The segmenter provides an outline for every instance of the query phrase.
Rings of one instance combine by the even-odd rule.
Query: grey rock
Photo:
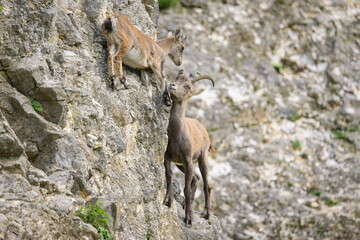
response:
[[[0,159],[12,157],[17,157],[24,153],[24,148],[20,141],[17,137],[15,133],[11,128],[9,124],[3,115],[1,111],[0,112]]]
[[[6,159],[6,160],[1,162],[0,165],[1,169],[14,174],[19,174],[23,176],[26,176],[27,171],[30,167],[30,163],[29,163],[28,159],[23,156],[18,157],[20,158],[16,158]]]
[[[82,239],[98,239],[98,233],[96,229],[90,224],[87,224],[82,221],[79,217],[73,217],[73,225],[75,229],[79,231],[77,234]]]
[[[4,239],[5,237],[5,232],[7,228],[8,224],[8,220],[6,216],[4,214],[0,214],[0,237]]]
[[[47,173],[48,172],[57,170],[61,169],[72,170],[79,170],[86,171],[86,163],[84,154],[80,150],[80,149],[76,140],[72,135],[67,134],[62,138],[58,139],[51,142],[45,146],[42,150],[41,154],[35,159],[33,161],[34,166],[42,170]]]
[[[1,98],[0,108],[8,122],[22,143],[25,147],[25,151],[32,158],[37,156],[39,149],[41,150],[50,142],[62,137],[63,133],[59,127],[45,120],[39,115],[35,111],[30,105],[30,101],[25,97],[19,93],[13,88],[4,82],[0,91],[0,100]]]
[[[70,46],[79,46],[83,41],[81,35],[78,30],[79,26],[78,27],[74,18],[73,18],[71,14],[66,14],[63,10],[59,9],[58,8],[56,15],[55,26],[56,26],[59,37],[64,43]]]
[[[194,212],[194,221],[192,225],[193,226],[187,226],[184,222],[185,215],[185,211],[182,208],[180,203],[177,203],[178,214],[185,237],[185,239],[192,240],[219,239],[220,239],[219,235],[221,230],[221,227],[219,222],[216,216],[212,216],[208,219],[210,220],[204,220],[206,219],[200,217],[201,213],[202,212]]]
[[[100,14],[100,11],[102,7],[103,1],[97,0],[95,1],[91,0],[88,0],[84,1],[84,11],[87,15],[89,19],[93,20],[97,20]]]
[[[42,171],[40,169],[34,168],[33,167],[29,169],[27,173],[27,178],[30,184],[46,189],[47,193],[49,193],[49,194],[56,191],[57,189],[55,184],[51,182],[47,175]]]
[[[33,95],[41,105],[42,109],[41,115],[47,120],[62,127],[65,127],[66,121],[66,114],[68,109],[64,99],[66,99],[64,90],[57,85],[49,86],[43,85],[35,90]]]
[[[22,58],[15,62],[7,72],[9,76],[11,84],[21,93],[25,95],[29,95],[35,91],[37,87],[39,87],[48,81],[47,76],[50,75],[50,71],[46,62],[41,56],[37,55],[33,55],[33,56]]]

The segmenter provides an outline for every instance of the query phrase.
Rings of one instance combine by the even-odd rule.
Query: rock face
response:
[[[151,75],[153,98],[149,97],[147,87],[143,86],[138,71],[125,67],[124,72],[130,84],[130,89],[111,90],[108,80],[106,42],[99,30],[100,22],[106,15],[114,12],[126,15],[135,26],[155,39],[158,16],[158,1],[90,1],[86,0],[74,1],[41,0],[21,1],[10,0],[1,3],[0,70],[0,239],[97,239],[97,231],[74,216],[74,212],[88,202],[102,201],[110,219],[110,230],[116,239],[144,239],[149,231],[152,235],[151,239],[199,239],[195,236],[209,234],[207,239],[218,239],[220,225],[215,217],[208,221],[195,220],[200,223],[194,228],[185,227],[175,205],[170,209],[162,205],[165,189],[163,158],[167,142],[166,131],[169,112],[160,99],[160,85],[155,76]]]
[[[190,101],[186,115],[199,119],[207,128],[218,155],[210,160],[210,176],[213,187],[213,208],[222,225],[222,239],[358,239],[360,235],[360,199],[359,194],[360,150],[359,146],[360,126],[360,84],[359,80],[360,44],[358,37],[360,30],[359,20],[360,6],[358,1],[298,1],[225,0],[219,1],[182,1],[183,5],[193,8],[183,8],[179,5],[160,13],[160,35],[165,36],[166,32],[180,25],[190,37],[185,50],[182,67],[172,67],[167,63],[168,79],[172,79],[180,69],[193,73],[197,71],[212,75],[215,80],[215,88],[211,88],[209,82],[198,83],[197,87],[206,87],[206,91],[197,98]],[[199,190],[194,201],[198,203],[198,210],[202,210],[204,202],[203,196]],[[179,174],[180,182],[184,175]]]

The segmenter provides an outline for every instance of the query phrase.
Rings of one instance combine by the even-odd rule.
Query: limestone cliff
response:
[[[182,212],[178,205],[170,209],[162,205],[165,187],[163,157],[167,141],[166,132],[168,116],[167,109],[160,99],[159,82],[152,73],[151,78],[154,98],[149,97],[147,87],[143,86],[138,71],[125,67],[124,71],[131,87],[114,91],[109,88],[106,60],[106,42],[99,29],[100,20],[112,12],[126,15],[135,26],[149,36],[155,38],[158,15],[157,1],[123,0],[95,0],[62,1],[58,0],[32,0],[26,1],[10,0],[1,2],[0,51],[0,239],[97,239],[96,229],[74,216],[74,210],[84,206],[86,202],[102,201],[110,217],[110,229],[116,239],[145,239],[147,232],[153,233],[150,239],[218,239],[219,223],[214,216],[209,222],[196,217],[193,228],[184,227],[180,216]],[[36,102],[41,107],[41,111],[36,111]]]

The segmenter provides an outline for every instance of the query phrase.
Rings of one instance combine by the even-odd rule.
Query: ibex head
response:
[[[208,75],[204,74],[197,73],[196,75],[191,74],[188,76],[185,75],[183,70],[180,70],[174,82],[170,83],[168,89],[169,94],[170,93],[171,97],[174,102],[181,102],[187,100],[193,96],[201,94],[201,93],[206,89],[202,88],[197,89],[193,88],[193,84],[200,80],[205,79],[207,79],[211,81],[214,88],[214,82],[212,77]]]
[[[169,52],[169,56],[171,59],[175,64],[175,65],[180,66],[182,63],[182,54],[184,50],[186,45],[187,35],[184,35],[186,36],[181,35],[181,30],[179,26],[175,31],[174,36],[174,43]]]

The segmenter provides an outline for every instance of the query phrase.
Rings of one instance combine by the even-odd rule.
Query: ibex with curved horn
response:
[[[145,70],[150,68],[157,76],[161,81],[161,89],[166,105],[171,105],[171,100],[166,88],[166,81],[164,72],[164,63],[166,55],[169,55],[172,61],[178,66],[182,64],[182,53],[185,47],[187,37],[181,35],[181,29],[177,28],[174,35],[162,40],[156,42],[151,38],[141,32],[132,25],[128,19],[128,18],[122,15],[113,14],[111,17],[107,17],[101,24],[101,30],[107,41],[107,46],[109,54],[108,59],[108,66],[112,85],[116,76],[114,70],[114,59],[115,61],[115,69],[120,80],[127,89],[126,79],[122,70],[122,62],[128,66],[141,70],[142,79],[143,77],[147,85],[149,85],[147,74]]]
[[[211,81],[214,87],[214,82],[211,76],[202,74],[194,75],[190,74],[188,78],[181,69],[174,82],[170,83],[168,88],[173,104],[171,108],[170,118],[168,128],[168,143],[164,159],[165,173],[166,174],[167,188],[164,204],[170,207],[173,200],[172,177],[171,162],[175,163],[180,170],[185,173],[185,186],[184,191],[185,199],[183,206],[185,209],[185,224],[192,224],[193,218],[193,213],[191,205],[194,199],[195,192],[200,178],[193,170],[193,163],[198,162],[204,184],[205,204],[205,208],[201,215],[206,219],[210,218],[211,210],[211,188],[208,179],[208,153],[210,150],[215,151],[210,142],[210,139],[206,129],[202,126],[198,120],[185,117],[185,111],[190,98],[203,92],[204,88],[198,89],[194,89],[192,85],[202,79],[207,79]]]

